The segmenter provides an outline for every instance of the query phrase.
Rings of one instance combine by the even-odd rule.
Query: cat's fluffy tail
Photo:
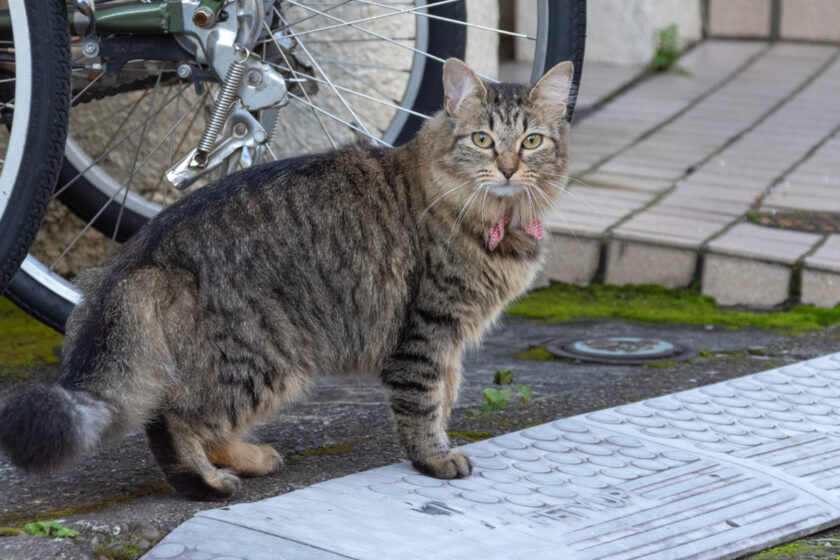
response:
[[[35,385],[12,397],[0,411],[0,448],[16,467],[39,474],[55,472],[70,466],[131,430],[145,423],[156,410],[173,380],[174,369],[156,309],[156,293],[178,293],[168,285],[164,285],[154,271],[136,272],[116,258],[109,266],[83,270],[75,279],[84,296],[68,319],[62,354],[61,374],[56,385]]]
[[[89,392],[69,390],[57,385],[35,385],[11,398],[0,412],[0,445],[15,466],[27,471],[37,473],[55,472],[73,464],[85,454],[98,446],[103,433],[113,422],[113,409],[102,400]]]

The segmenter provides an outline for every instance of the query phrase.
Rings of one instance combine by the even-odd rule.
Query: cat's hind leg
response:
[[[218,466],[231,468],[241,476],[252,477],[264,476],[276,471],[282,464],[282,458],[276,450],[269,446],[251,444],[240,441],[229,441],[219,444],[211,445],[208,450],[208,455],[211,462]]]
[[[227,499],[232,496],[239,490],[241,483],[239,478],[227,470],[217,468],[211,461],[206,450],[206,442],[190,428],[188,423],[171,413],[161,413],[145,424],[150,447],[169,484],[185,498],[201,501],[215,501]]]

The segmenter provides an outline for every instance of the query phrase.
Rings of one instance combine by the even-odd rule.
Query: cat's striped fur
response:
[[[32,387],[11,400],[0,414],[0,443],[16,465],[32,471],[53,471],[139,426],[145,426],[153,451],[168,481],[183,495],[196,499],[223,498],[238,489],[240,475],[263,475],[277,468],[281,459],[275,450],[241,442],[249,427],[303,393],[321,373],[372,372],[382,379],[406,455],[420,471],[441,478],[463,477],[472,472],[468,457],[449,446],[444,428],[458,393],[463,349],[478,342],[506,304],[525,290],[538,272],[543,245],[522,230],[522,223],[548,211],[566,180],[568,126],[564,117],[572,64],[560,64],[531,90],[524,86],[482,83],[462,62],[452,60],[445,67],[446,108],[426,124],[414,141],[394,150],[355,144],[329,153],[269,164],[237,173],[187,196],[152,220],[106,264],[82,273],[77,280],[85,296],[68,321],[59,385]],[[512,216],[503,239],[493,251],[488,248],[488,228],[506,214]],[[481,149],[471,140],[474,131],[486,131],[495,141],[494,147]],[[520,146],[524,134],[542,133],[543,145],[530,151]],[[509,171],[516,167],[508,184],[499,168]]]

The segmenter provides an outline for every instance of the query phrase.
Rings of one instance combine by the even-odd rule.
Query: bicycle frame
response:
[[[164,34],[185,32],[182,2],[175,0],[160,0],[151,2],[128,1],[113,4],[107,3],[97,7],[95,18],[96,35],[125,34]],[[68,5],[67,14],[69,28],[72,35],[82,36],[90,20],[73,7]],[[11,18],[8,9],[0,11],[0,40],[12,40]],[[206,6],[216,13],[222,2],[203,0],[196,6]]]

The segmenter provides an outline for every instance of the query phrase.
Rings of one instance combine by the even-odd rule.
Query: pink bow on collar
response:
[[[496,248],[503,238],[506,226],[511,222],[511,215],[507,214],[490,228],[489,235],[488,248],[491,252]],[[543,240],[543,231],[541,223],[537,218],[532,221],[523,225],[523,230],[534,239],[539,241]]]

